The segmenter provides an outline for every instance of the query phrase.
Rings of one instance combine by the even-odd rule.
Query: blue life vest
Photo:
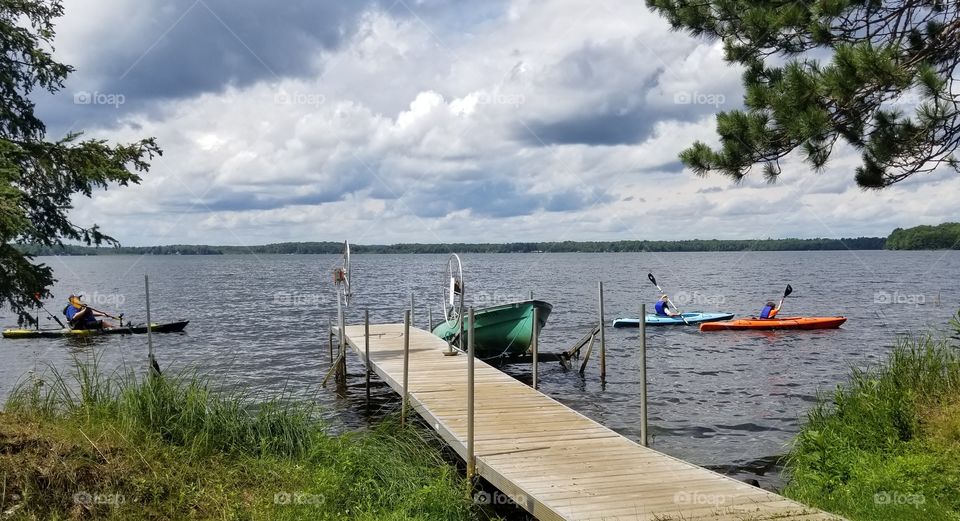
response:
[[[71,304],[64,309],[64,313],[68,320],[73,323],[74,317],[82,310]],[[88,314],[85,318],[85,324],[92,325],[97,323],[98,321],[92,314]]]
[[[664,316],[669,316],[666,307],[667,303],[663,300],[659,300],[655,305],[655,310],[657,315]]]
[[[760,314],[760,318],[765,319],[773,318],[770,315],[773,310],[775,309],[774,307],[769,305],[765,305]]]

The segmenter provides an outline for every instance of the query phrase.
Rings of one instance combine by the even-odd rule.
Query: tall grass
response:
[[[954,408],[960,396],[960,357],[952,339],[927,336],[898,339],[886,363],[872,370],[853,370],[849,384],[821,397],[811,412],[787,459],[791,479],[784,492],[789,496],[855,519],[960,519],[960,438],[955,442],[932,436],[931,431],[939,420],[931,411],[951,411],[952,416],[960,413],[960,408]]]
[[[7,402],[7,411],[33,414],[50,419],[67,418],[104,421],[119,424],[126,433],[155,437],[161,441],[188,448],[196,455],[237,452],[259,456],[299,457],[307,454],[323,433],[316,409],[305,402],[290,401],[283,396],[268,399],[254,407],[250,396],[243,392],[212,391],[208,379],[193,373],[185,373],[172,377],[138,377],[134,372],[121,372],[108,375],[101,371],[97,358],[86,361],[76,361],[70,372],[66,373],[56,368],[49,368],[49,377],[19,385]]]
[[[207,379],[190,372],[173,377],[138,377],[131,372],[103,373],[95,360],[78,362],[68,372],[51,368],[45,378],[24,382],[12,394],[0,419],[0,451],[14,454],[0,463],[8,488],[22,496],[21,513],[38,518],[74,517],[79,506],[72,499],[77,490],[106,490],[128,499],[120,505],[80,505],[97,517],[136,518],[181,517],[185,511],[195,518],[262,518],[471,519],[475,514],[465,496],[466,484],[453,466],[443,460],[439,448],[413,429],[401,429],[389,421],[370,432],[332,435],[320,420],[316,407],[284,396],[260,401],[247,393],[214,390]],[[49,471],[52,452],[56,471]],[[2,506],[10,507],[5,494]]]

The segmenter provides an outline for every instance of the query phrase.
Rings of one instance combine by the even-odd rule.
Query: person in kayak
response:
[[[661,316],[672,317],[678,316],[681,314],[677,311],[671,309],[671,304],[668,295],[664,294],[660,299],[655,305],[655,310],[657,315]]]
[[[80,297],[76,295],[72,295],[68,298],[69,304],[63,311],[68,320],[71,329],[78,330],[112,328],[111,324],[97,318],[98,317],[108,316],[106,314],[89,307],[81,301]]]
[[[779,311],[782,304],[782,300],[780,304],[776,304],[772,301],[768,301],[763,308],[760,314],[759,318],[764,319],[774,319]]]

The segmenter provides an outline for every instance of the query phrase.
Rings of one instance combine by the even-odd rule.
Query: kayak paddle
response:
[[[123,324],[123,313],[120,313],[119,316],[114,316],[88,305],[83,305],[87,308],[94,312],[99,313],[102,315],[115,320],[119,320],[121,327]],[[82,298],[82,295],[79,296]]]
[[[668,297],[667,303],[672,306],[678,313],[678,315],[681,319],[686,325],[690,325],[688,321],[684,318],[681,311]],[[652,273],[648,273],[648,278],[657,288],[659,292],[663,295],[665,295],[665,293],[657,283],[655,278]],[[641,317],[642,320],[645,320],[645,317]]]
[[[788,284],[785,289],[783,297],[781,299],[777,309],[779,310],[781,308],[785,298],[791,294],[793,290],[792,289],[792,285]]]
[[[87,307],[93,311],[101,314],[109,318],[120,321],[120,326],[124,325],[123,324],[123,313],[122,313],[118,316],[114,316],[97,309],[87,306]]]

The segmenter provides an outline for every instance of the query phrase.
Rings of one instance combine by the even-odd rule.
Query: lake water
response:
[[[883,359],[899,334],[942,330],[960,306],[960,252],[841,251],[837,252],[655,253],[605,254],[464,254],[463,259],[468,303],[480,306],[525,298],[529,292],[555,306],[540,340],[543,351],[563,351],[597,321],[597,281],[604,281],[606,322],[620,316],[637,316],[641,302],[652,304],[658,295],[645,276],[650,271],[684,310],[725,310],[741,315],[756,314],[766,300],[779,299],[787,282],[794,287],[781,315],[845,315],[850,320],[839,330],[800,332],[742,332],[700,333],[693,327],[648,328],[649,419],[654,449],[743,478],[754,477],[766,485],[779,485],[776,469],[756,477],[778,455],[783,454],[819,390],[829,390],[846,381],[850,366],[866,367]],[[356,356],[350,357],[351,386],[345,398],[319,384],[328,367],[326,331],[337,310],[330,272],[340,257],[319,255],[145,256],[53,257],[38,259],[52,266],[59,280],[48,308],[59,317],[66,295],[80,291],[95,308],[122,311],[135,322],[145,321],[143,273],[150,274],[153,320],[191,319],[185,335],[155,335],[156,354],[163,368],[196,368],[216,376],[218,381],[269,394],[285,391],[301,398],[320,401],[337,428],[359,428],[372,419],[363,407],[362,366]],[[550,363],[541,367],[541,391],[634,440],[639,435],[638,330],[607,329],[607,386],[600,385],[595,356],[583,377]],[[439,255],[354,255],[354,298],[347,321],[358,324],[367,308],[373,322],[399,321],[413,291],[417,306],[416,325],[425,326],[429,303],[438,319],[447,256]],[[145,336],[74,339],[0,340],[0,398],[5,398],[24,373],[69,365],[73,356],[99,355],[105,366],[127,365],[142,368],[146,355]],[[399,408],[399,399],[384,384],[377,382],[373,420]],[[529,381],[529,366],[514,366],[504,369],[521,380]],[[2,309],[0,325],[16,323],[9,310]]]

